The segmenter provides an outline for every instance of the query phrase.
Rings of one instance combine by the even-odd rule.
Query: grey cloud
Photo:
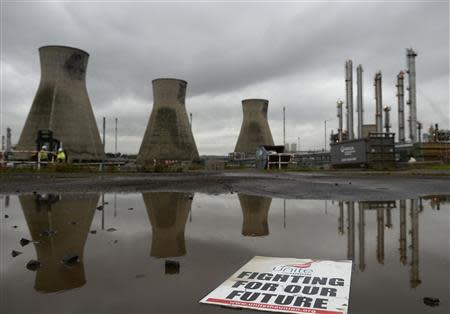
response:
[[[120,148],[127,152],[137,152],[152,106],[151,80],[158,77],[176,77],[188,80],[187,109],[194,114],[194,131],[200,153],[226,153],[234,148],[242,117],[240,99],[252,97],[265,97],[269,99],[269,120],[276,143],[281,141],[281,106],[288,107],[287,132],[291,142],[300,136],[305,147],[323,147],[323,120],[335,117],[335,100],[344,97],[344,61],[349,58],[364,67],[366,121],[373,121],[373,75],[378,69],[383,71],[384,101],[393,107],[395,125],[395,78],[398,71],[405,68],[405,48],[412,46],[420,53],[417,60],[419,113],[425,125],[436,122],[448,126],[449,34],[448,3],[327,3],[323,4],[289,3],[280,4],[212,3],[165,4],[161,3],[31,3],[6,3],[4,9],[2,22],[3,30],[2,72],[3,76],[3,122],[12,126],[17,138],[26,117],[39,81],[38,47],[48,44],[63,44],[77,47],[90,52],[87,83],[97,122],[105,115],[108,119],[108,149],[112,149],[113,128],[111,122],[117,116],[120,120]],[[337,121],[329,121],[330,129],[335,127]]]

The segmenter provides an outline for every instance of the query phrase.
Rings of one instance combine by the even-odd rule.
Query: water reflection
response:
[[[71,289],[83,286],[86,282],[83,261],[83,252],[89,230],[99,198],[99,194],[69,195],[58,195],[50,194],[42,195],[36,194],[19,196],[24,215],[37,253],[37,258],[42,266],[37,270],[34,287],[38,292],[48,293]],[[67,254],[74,254],[79,256],[80,262],[68,267],[61,262]]]
[[[397,208],[396,201],[365,201],[363,202],[358,202],[359,216],[359,270],[364,271],[366,267],[365,254],[365,219],[366,211],[375,212],[376,216],[377,229],[376,242],[376,255],[377,261],[384,266],[385,260],[385,229],[395,229],[392,223],[392,210]],[[421,199],[413,199],[409,201],[410,216],[410,223],[411,228],[409,232],[411,244],[410,245],[410,287],[414,288],[420,285],[421,281],[419,275],[419,214],[423,208]],[[399,259],[402,265],[407,265],[408,261],[407,232],[407,200],[399,200],[399,226]],[[346,202],[347,208],[347,255],[348,259],[355,260],[354,254],[355,244],[355,213],[354,209],[355,201]],[[339,201],[338,233],[343,235],[344,225],[344,203]]]
[[[432,209],[440,210],[441,203],[442,204],[449,204],[450,202],[450,196],[448,195],[431,195],[429,196],[423,197],[424,200],[430,200],[430,204]]]
[[[152,241],[150,255],[159,258],[178,257],[186,254],[185,239],[185,226],[189,215],[194,194],[190,193],[170,192],[154,192],[150,193],[143,193],[143,197],[145,205],[152,228]]]
[[[2,279],[0,283],[5,292],[2,307],[4,313],[74,313],[82,306],[92,313],[133,313],[156,312],[200,313],[206,309],[195,302],[255,255],[311,257],[336,260],[350,258],[354,260],[351,303],[352,313],[384,313],[388,307],[394,312],[431,313],[421,300],[425,296],[436,297],[444,300],[448,293],[448,204],[443,204],[449,199],[436,197],[424,199],[377,202],[324,202],[320,200],[292,200],[231,194],[219,196],[196,194],[194,203],[192,193],[162,193],[104,194],[103,210],[95,210],[100,195],[51,195],[11,196],[7,218],[2,218]],[[84,251],[80,264],[72,267],[65,266],[60,262],[66,253],[82,255]],[[36,272],[26,271],[25,264],[31,259],[38,259],[43,266]],[[92,302],[93,297],[110,297],[115,300],[114,308],[103,302]],[[19,241],[23,237],[39,242],[21,248]],[[448,303],[442,303],[438,309],[448,313]],[[186,226],[191,211],[195,210],[193,222]],[[21,256],[11,257],[11,250],[22,251]],[[68,292],[48,295],[39,292],[64,291]],[[221,312],[225,309],[207,308],[208,312]],[[5,196],[0,202],[0,209],[5,207]],[[144,295],[133,291],[154,291]],[[289,208],[287,218],[285,214],[285,202]],[[96,231],[96,235],[89,234],[88,230]],[[283,228],[285,217],[288,228]],[[173,295],[177,296],[177,302],[173,302]]]
[[[272,198],[268,197],[255,196],[243,194],[238,194],[238,196],[242,211],[243,215],[242,231],[242,235],[247,236],[264,236],[269,235],[268,214],[272,200]]]

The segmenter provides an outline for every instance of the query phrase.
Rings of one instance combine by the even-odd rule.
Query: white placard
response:
[[[342,314],[346,314],[348,309],[352,265],[352,261],[336,261],[256,256],[223,283],[199,302],[224,306],[255,309],[256,310],[289,313]]]

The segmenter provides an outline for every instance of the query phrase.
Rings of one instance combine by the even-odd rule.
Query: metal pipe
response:
[[[422,128],[422,124],[421,123],[417,121],[417,125],[418,137],[418,143],[421,143],[422,131],[421,133]]]
[[[118,118],[115,118],[115,155],[117,158],[117,147],[118,131]]]
[[[337,116],[339,121],[338,134],[338,139],[340,143],[342,142],[343,138],[343,112],[342,108],[343,102],[340,100],[338,100],[337,103]]]
[[[362,74],[363,70],[362,65],[358,65],[357,70],[357,104],[358,124],[358,137],[359,139],[363,138],[363,132],[362,134],[363,124],[363,91]]]
[[[385,106],[384,110],[385,114],[385,122],[384,126],[385,128],[385,132],[388,134],[390,131],[390,126],[391,128],[390,121],[390,112],[391,108],[389,106]]]
[[[10,152],[12,148],[11,139],[11,128],[9,127],[7,127],[6,140],[6,150],[4,151],[9,152]]]
[[[397,89],[398,109],[398,140],[401,144],[405,143],[405,126],[404,105],[404,72],[402,71],[401,70],[397,76],[397,86],[396,84]]]
[[[352,66],[352,61],[348,60],[345,65],[346,71],[346,97],[347,119],[347,125],[348,139],[350,140],[354,139],[353,120],[353,89]]]
[[[105,151],[105,136],[106,130],[105,132],[106,128],[106,119],[104,116],[102,120],[103,121],[103,125],[102,127],[103,131],[102,142],[103,151]],[[105,161],[105,158],[103,158],[101,163],[100,166],[100,171],[103,171],[103,165]]]
[[[409,118],[409,122],[410,138],[412,143],[416,143],[418,139],[417,138],[417,114],[416,91],[416,77],[415,62],[415,58],[418,54],[410,47],[407,51],[407,63],[408,71],[407,69],[409,88],[408,86],[409,98],[407,103],[410,107],[409,114],[410,112]]]
[[[381,133],[383,132],[382,127],[383,129],[382,116],[382,76],[381,71],[375,74],[374,82],[375,90],[376,113],[376,131],[377,133]]]

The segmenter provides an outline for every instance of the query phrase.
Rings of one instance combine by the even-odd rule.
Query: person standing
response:
[[[58,151],[56,158],[57,162],[60,163],[65,163],[66,161],[66,155],[63,149],[61,148],[59,148]]]
[[[39,154],[39,158],[41,162],[48,162],[48,155],[47,146],[45,145],[44,144],[41,148],[41,149],[38,154]]]

